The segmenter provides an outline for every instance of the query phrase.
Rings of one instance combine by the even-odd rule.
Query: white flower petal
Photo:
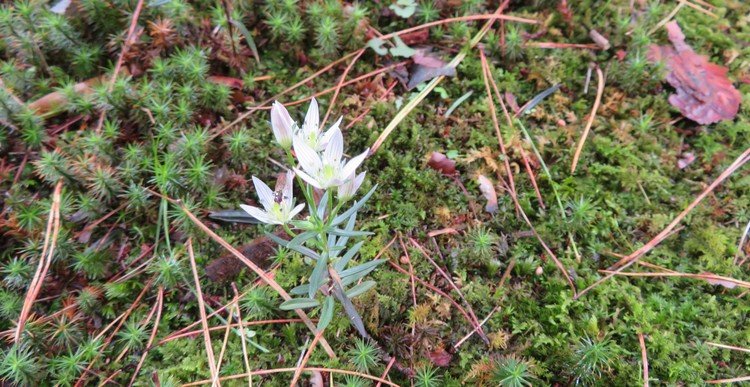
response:
[[[294,173],[291,171],[287,171],[284,175],[284,180],[282,194],[282,201],[285,203],[290,203],[293,199],[293,179]],[[276,187],[277,191],[280,187]]]
[[[256,177],[252,175],[252,179],[258,196],[261,203],[267,212],[270,209],[274,202],[274,195],[272,190],[266,184]]]
[[[297,175],[309,184],[316,188],[320,189],[324,189],[318,181],[314,178],[301,170],[295,168],[295,171]]]
[[[362,163],[369,154],[369,147],[363,153],[349,160],[343,168],[340,175],[343,176],[350,176],[354,174],[356,170]]]
[[[246,205],[240,205],[241,208],[251,216],[263,223],[270,224],[275,224],[275,223],[268,214],[268,213],[257,207]]]
[[[305,205],[306,204],[302,203],[293,208],[289,214],[289,219],[291,219],[293,218],[300,212],[304,209]]]
[[[319,132],[319,111],[318,104],[315,98],[313,97],[307,112],[305,118],[304,124],[308,132],[308,133],[314,131]]]
[[[322,167],[322,163],[318,154],[309,146],[305,143],[304,139],[295,136],[294,141],[294,150],[302,168],[307,172],[313,174],[317,172]]]
[[[338,129],[342,121],[343,117],[339,117],[339,119],[324,133],[322,135],[319,140],[319,147],[321,148],[325,148],[329,142],[334,132],[334,129]]]
[[[277,142],[284,148],[287,149],[291,146],[292,141],[293,127],[295,126],[294,122],[285,107],[277,101],[275,101],[271,110],[271,123],[273,132]]]
[[[330,139],[326,147],[323,155],[325,162],[333,165],[337,165],[340,163],[343,153],[343,136],[339,128],[335,127],[328,132],[332,132]]]

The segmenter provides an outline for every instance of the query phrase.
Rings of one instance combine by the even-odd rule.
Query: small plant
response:
[[[376,366],[378,361],[381,359],[377,348],[364,340],[359,338],[355,340],[354,346],[348,353],[351,362],[357,370],[364,372],[369,372],[369,370]]]
[[[41,368],[38,362],[36,355],[27,348],[21,347],[14,345],[2,353],[2,360],[0,363],[0,381],[7,382],[11,384],[20,386],[27,385],[33,385],[38,378]]]
[[[516,387],[533,386],[537,379],[534,373],[534,364],[524,359],[512,355],[502,357],[496,361],[492,379],[494,385],[506,387]]]
[[[580,340],[575,350],[575,354],[578,359],[574,367],[574,371],[577,383],[586,384],[592,384],[599,380],[604,375],[610,372],[617,353],[617,349],[609,339],[595,340],[587,337]]]
[[[414,378],[414,385],[418,387],[436,387],[442,385],[442,377],[437,374],[438,370],[430,365],[427,365],[416,370]]]
[[[320,127],[318,104],[313,98],[302,126],[298,126],[281,103],[274,103],[271,113],[271,125],[277,143],[286,153],[287,161],[293,167],[280,175],[274,192],[256,176],[251,177],[263,208],[245,205],[241,206],[248,214],[263,223],[282,227],[292,240],[286,241],[271,233],[266,234],[282,246],[305,256],[313,265],[308,283],[292,289],[291,294],[301,296],[284,302],[280,307],[285,310],[320,307],[318,329],[323,329],[330,323],[334,313],[334,300],[338,299],[360,333],[365,333],[364,326],[350,299],[375,286],[374,280],[356,283],[384,261],[375,260],[350,268],[346,268],[364,243],[359,242],[347,250],[349,239],[371,234],[354,230],[357,213],[374,192],[375,187],[347,210],[342,211],[345,205],[352,199],[364,180],[365,173],[356,174],[356,170],[368,155],[369,149],[347,161],[343,160],[343,136],[339,127],[340,119],[327,131],[323,132]],[[293,194],[293,181],[294,177],[307,203],[296,205]],[[304,220],[293,220],[307,205],[308,214]]]

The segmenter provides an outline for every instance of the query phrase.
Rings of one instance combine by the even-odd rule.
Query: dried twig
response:
[[[159,327],[161,317],[163,308],[163,301],[164,291],[163,287],[159,286],[157,295],[157,299],[154,307],[157,311],[151,334],[147,343],[146,348],[141,356],[139,361],[128,385],[132,386],[135,381],[144,362],[151,348]]]
[[[644,387],[649,387],[649,369],[647,353],[644,337],[642,333],[638,333],[639,342],[641,349],[642,361],[643,373]]]
[[[60,229],[60,205],[61,201],[62,181],[59,181],[55,186],[52,197],[52,203],[50,209],[48,221],[46,229],[44,242],[37,269],[28,289],[18,320],[14,336],[14,343],[19,344],[21,339],[21,335],[24,329],[26,321],[30,313],[32,307],[43,285],[43,283],[53,259]]]
[[[213,348],[211,340],[204,302],[195,260],[192,243],[192,238],[188,238],[187,245],[188,254],[195,284],[196,298],[197,298],[203,331],[204,342],[210,370],[212,377],[212,385],[218,384],[218,373],[216,367],[216,360],[213,352]]]
[[[588,135],[596,115],[598,109],[600,105],[604,89],[604,85],[605,81],[603,73],[600,67],[596,65],[597,78],[598,80],[597,93],[593,107],[583,133],[575,151],[571,167],[571,174],[575,173],[579,158]]]
[[[312,372],[312,371],[333,373],[356,376],[367,379],[380,382],[380,383],[395,387],[399,387],[400,386],[381,378],[359,372],[340,369],[325,368],[317,367],[310,367],[302,369],[303,372],[308,371]],[[289,368],[284,368],[265,370],[260,370],[251,372],[250,375],[265,375],[288,372],[294,372],[298,369],[295,367],[291,367]],[[248,373],[245,373],[222,377],[218,380],[222,381],[238,379],[246,377]],[[198,386],[211,383],[211,380],[203,380],[184,384],[183,387],[187,387]]]

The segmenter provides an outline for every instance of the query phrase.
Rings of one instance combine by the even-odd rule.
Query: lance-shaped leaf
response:
[[[365,241],[361,241],[356,244],[350,249],[347,252],[341,259],[334,264],[335,270],[339,272],[343,271],[348,263],[357,253],[363,245]]]
[[[336,226],[340,224],[346,220],[361,208],[367,201],[372,195],[375,191],[377,187],[377,183],[366,195],[356,202],[353,206],[343,213],[335,218],[332,223],[332,226]]]
[[[308,231],[301,233],[287,243],[285,247],[290,248],[302,246],[304,242],[318,235],[318,233],[313,231]]]
[[[329,233],[335,235],[345,237],[359,237],[373,235],[373,233],[372,232],[360,231],[349,231],[336,228],[329,230]]]
[[[304,284],[295,287],[289,291],[290,294],[295,295],[304,295],[308,293],[309,285],[310,284]]]
[[[323,284],[328,274],[327,267],[328,269],[328,259],[327,255],[323,255],[316,263],[315,267],[310,277],[309,282],[310,286],[308,290],[308,295],[312,298],[318,290]]]
[[[271,233],[266,233],[267,237],[283,247],[285,247],[304,255],[314,260],[320,260],[320,255],[316,253],[312,250],[306,247],[302,246],[289,245],[288,241],[285,240]]]
[[[385,261],[384,259],[380,259],[376,260],[370,261],[360,265],[356,266],[349,269],[343,270],[340,274],[342,285],[345,286],[350,284],[360,279],[368,274]]]
[[[317,300],[310,298],[294,298],[284,302],[280,305],[280,309],[284,310],[305,309],[319,306],[321,304]]]
[[[364,293],[373,288],[376,284],[376,281],[368,280],[356,285],[349,289],[345,292],[346,296],[350,298],[354,298]]]
[[[321,309],[320,317],[318,323],[317,327],[318,331],[322,331],[328,326],[331,321],[333,317],[334,307],[335,305],[333,296],[328,296],[325,300]]]
[[[336,298],[340,301],[343,307],[345,312],[349,318],[352,324],[361,336],[365,338],[369,338],[370,337],[365,328],[361,317],[354,306],[351,301],[346,295],[341,284],[334,280],[334,286],[333,293]]]

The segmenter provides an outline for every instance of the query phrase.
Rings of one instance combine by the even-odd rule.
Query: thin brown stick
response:
[[[157,300],[154,307],[157,309],[155,321],[153,325],[151,334],[147,343],[146,348],[141,356],[134,372],[128,385],[132,386],[135,381],[144,362],[150,350],[159,328],[161,316],[163,308],[163,302],[164,290],[162,286],[159,286],[157,296]]]
[[[382,40],[386,40],[396,36],[398,36],[425,29],[440,25],[456,22],[463,22],[481,20],[488,20],[489,22],[493,22],[497,20],[510,21],[528,24],[539,24],[537,20],[523,18],[497,13],[485,14],[448,18],[435,21],[387,34],[378,37]]]
[[[239,302],[240,296],[236,284],[232,281],[232,287],[235,297],[235,301],[234,305],[236,310],[236,315],[237,323],[239,327],[243,356],[243,360],[246,372],[248,373],[248,386],[252,387],[252,375],[249,374],[251,370],[249,362],[247,349],[245,332],[244,327],[242,323],[242,317]]]
[[[325,368],[319,367],[309,367],[302,370],[304,371],[312,371],[333,373],[356,376],[375,381],[394,387],[401,387],[398,385],[381,378],[359,372],[340,369]],[[248,374],[255,375],[265,375],[288,372],[295,372],[297,368],[295,367],[288,368],[284,368],[254,371]],[[189,387],[202,385],[210,383],[212,380],[202,380],[199,381],[183,384],[182,387]],[[242,378],[247,376],[247,373],[228,376],[222,377],[221,376],[220,381],[232,380]]]
[[[349,58],[355,55],[357,51],[345,55],[329,64],[308,77],[277,94],[272,97],[267,99],[254,107],[249,109],[247,112],[241,114],[228,124],[215,129],[213,135],[209,138],[212,140],[221,135],[228,130],[246,119],[256,111],[262,107],[272,102],[282,96],[290,92],[312,80],[331,69],[336,65],[345,61]]]
[[[114,87],[115,82],[123,66],[124,58],[130,47],[134,43],[137,24],[139,18],[144,4],[144,0],[138,0],[136,7],[133,13],[127,35],[114,69],[114,71],[107,87],[107,93],[111,93]],[[100,114],[95,130],[96,134],[100,132],[108,110],[104,109]]]
[[[385,379],[387,377],[390,370],[396,361],[396,359],[394,356],[388,363],[381,377],[381,379]],[[380,382],[375,386],[378,387],[379,387],[383,384]]]
[[[40,255],[38,266],[34,276],[29,286],[18,320],[14,336],[14,343],[20,344],[21,336],[32,307],[42,287],[53,258],[60,229],[60,205],[61,201],[62,181],[59,181],[55,186],[52,197],[52,201],[42,251]]]
[[[359,50],[344,71],[335,89],[334,94],[330,101],[329,101],[327,110],[325,115],[319,127],[324,127],[335,104],[335,102],[345,81],[348,74],[355,64],[366,50],[364,48]]]
[[[611,273],[616,275],[634,277],[678,277],[700,279],[708,281],[723,282],[729,283],[744,288],[750,289],[750,282],[739,280],[733,278],[710,274],[695,274],[675,272],[622,272],[607,270],[599,270],[601,272],[609,274]]]
[[[178,205],[181,209],[196,226],[209,235],[209,237],[218,243],[248,267],[285,300],[291,299],[290,295],[272,278],[267,275],[264,270],[259,267],[209,228],[194,215],[190,210],[186,208],[182,202],[171,198],[151,190],[148,190],[156,195],[164,198],[174,204]],[[304,311],[300,309],[295,309],[295,313],[302,319],[305,324],[312,332],[317,333],[317,328]],[[321,338],[321,344],[331,358],[335,358],[336,356],[333,350],[325,339]]]
[[[590,115],[580,140],[577,146],[573,159],[571,167],[571,174],[574,174],[585,142],[595,118],[596,114],[601,102],[602,95],[603,95],[605,79],[601,69],[597,64],[596,69],[598,82],[596,98]]]
[[[732,174],[750,160],[750,148],[748,148],[724,171],[705,189],[663,230],[658,235],[641,247],[626,257],[623,258],[614,265],[617,269],[598,280],[578,294],[575,298],[579,298],[589,291],[617,274],[633,264],[663,241],[672,231],[698,204]]]
[[[194,281],[196,294],[203,331],[204,342],[210,370],[212,377],[212,385],[216,385],[218,382],[218,375],[216,367],[216,361],[213,350],[212,343],[209,331],[209,327],[206,315],[205,306],[198,273],[193,250],[192,242],[192,238],[188,238],[187,243],[187,249]]]
[[[725,379],[721,379],[706,381],[706,383],[711,384],[723,384],[734,383],[739,382],[750,381],[750,375],[746,376],[740,377]]]
[[[238,328],[254,326],[266,324],[276,324],[297,323],[304,322],[300,319],[277,319],[273,320],[249,321],[240,323],[230,323],[228,326]],[[169,337],[163,339],[156,344],[161,345],[171,341],[183,338],[192,337],[201,334],[204,330],[199,330],[187,331],[173,334]],[[209,327],[209,332],[219,331],[224,330],[227,326],[227,324]],[[211,315],[206,316],[211,318]]]
[[[647,353],[644,337],[642,333],[638,333],[639,344],[641,348],[642,362],[643,373],[644,387],[649,387],[649,369]]]
[[[345,129],[348,129],[358,122],[366,115],[370,112],[372,107],[370,103],[358,116],[352,120],[346,125]],[[382,95],[378,99],[378,101],[383,101],[390,93],[393,89],[398,83],[394,79]]]
[[[487,102],[489,106],[494,127],[500,150],[503,156],[503,160],[509,184],[510,192],[511,196],[516,197],[516,193],[515,184],[504,141],[500,129],[493,97],[491,92],[489,78],[493,78],[492,77],[486,57],[481,49],[479,51],[482,65],[483,75],[487,97]],[[508,119],[509,125],[513,125],[509,117],[503,102],[500,100],[502,104],[504,113],[505,113]]]
[[[741,347],[733,346],[717,343],[710,342],[706,342],[705,344],[716,347],[726,349],[744,352],[746,353],[750,353],[750,349],[745,348]]]
[[[289,387],[295,387],[295,386],[301,375],[302,371],[305,367],[317,344],[322,336],[323,336],[324,330],[319,330],[316,334],[314,338],[309,347],[305,353],[299,365],[295,371],[291,382]]]
[[[531,41],[524,43],[524,47],[538,48],[543,49],[581,49],[598,50],[602,48],[595,44],[583,44],[567,43],[545,42],[538,42]]]

